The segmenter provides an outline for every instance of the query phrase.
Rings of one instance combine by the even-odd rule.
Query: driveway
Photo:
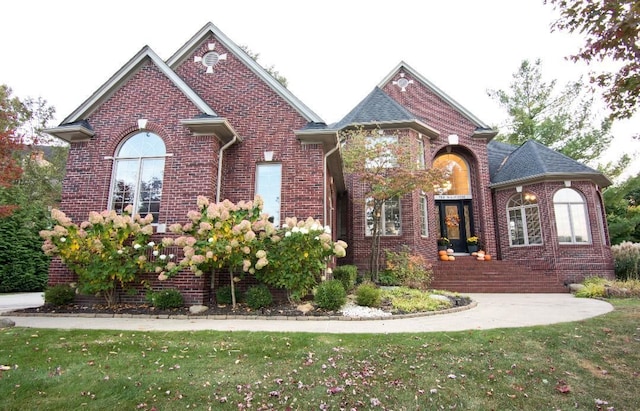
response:
[[[42,293],[30,293],[28,294],[0,294],[0,313],[14,321],[20,327],[72,329],[100,329],[150,331],[184,331],[207,330],[230,331],[310,332],[319,333],[406,333],[446,331],[479,330],[532,326],[577,321],[605,314],[613,310],[611,304],[600,300],[577,298],[570,294],[469,294],[478,305],[467,310],[451,313],[409,318],[374,320],[328,320],[298,319],[285,320],[263,319],[218,320],[208,319],[162,319],[140,318],[98,318],[51,316],[47,317],[27,316],[16,316],[5,312],[17,309],[42,305]]]

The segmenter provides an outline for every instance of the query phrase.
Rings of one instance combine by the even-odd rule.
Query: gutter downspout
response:
[[[336,144],[336,146],[326,153],[323,158],[323,225],[331,227],[330,222],[327,222],[327,160],[329,156],[339,149],[340,145],[339,138]]]
[[[223,158],[223,154],[225,150],[233,144],[237,142],[238,140],[237,136],[234,135],[233,139],[220,148],[219,153],[218,163],[217,186],[216,199],[216,203],[220,203],[221,189],[222,172]]]

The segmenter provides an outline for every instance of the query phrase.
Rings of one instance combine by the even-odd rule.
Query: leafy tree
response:
[[[418,190],[428,192],[433,190],[434,183],[442,183],[443,177],[442,171],[435,169],[428,169],[424,167],[415,154],[416,150],[412,145],[411,139],[406,136],[381,136],[378,130],[367,131],[361,128],[343,133],[344,144],[342,152],[345,171],[353,175],[364,188],[364,201],[372,216],[370,267],[372,279],[377,282],[379,270],[381,229],[380,224],[380,218],[385,202],[394,198],[398,198]]]
[[[0,195],[13,185],[19,178],[22,173],[22,169],[17,158],[17,154],[21,147],[19,137],[16,130],[27,118],[27,112],[26,108],[17,97],[11,97],[11,89],[4,85],[0,85]],[[17,207],[12,201],[8,201],[7,196],[0,197],[0,218],[10,215]]]
[[[594,93],[581,81],[569,82],[558,92],[556,79],[548,82],[543,79],[540,59],[532,63],[524,59],[517,72],[513,74],[513,80],[508,90],[489,90],[488,94],[506,110],[510,118],[505,132],[498,135],[497,139],[515,145],[520,145],[528,140],[533,139],[578,161],[586,163],[594,163],[610,144],[613,138],[610,132],[612,120],[604,119],[599,122],[593,112]],[[603,171],[609,172],[611,177],[619,175],[630,160],[626,154],[617,163],[602,165]]]
[[[609,188],[604,192],[603,197],[605,205],[610,236],[612,244],[619,244],[625,241],[640,243],[640,173],[637,176],[631,177],[621,184]]]
[[[560,11],[560,17],[552,26],[553,30],[565,30],[571,33],[578,32],[585,36],[585,43],[578,53],[569,57],[574,61],[582,60],[588,63],[607,60],[620,63],[620,67],[616,73],[606,72],[592,75],[591,82],[605,88],[604,98],[612,113],[610,118],[630,118],[637,109],[640,97],[640,3],[636,0],[544,0]]]
[[[283,86],[287,88],[288,84],[288,80],[276,70],[274,65],[270,65],[272,66],[264,67],[267,72]],[[246,45],[240,45],[240,48],[250,57],[255,61],[258,62],[260,54],[254,52]]]

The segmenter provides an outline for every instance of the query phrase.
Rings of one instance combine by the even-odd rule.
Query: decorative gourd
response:
[[[491,260],[491,256],[489,254],[485,254],[484,259],[485,261],[489,261]]]
[[[471,254],[472,256],[476,256],[479,254],[476,252],[472,252]]]
[[[444,256],[448,255],[447,254],[447,251],[445,250],[439,250],[438,254],[441,256],[445,255]]]
[[[455,261],[455,256],[451,255],[449,257],[448,255],[448,260],[451,261]]]
[[[440,255],[440,257],[439,257],[441,261],[448,261],[449,259],[449,258],[446,254],[446,252],[444,255]]]
[[[479,261],[484,261],[485,259],[485,257],[483,256],[478,256],[477,259]]]
[[[446,253],[449,255],[453,255],[454,251],[454,250],[450,248],[446,250]]]

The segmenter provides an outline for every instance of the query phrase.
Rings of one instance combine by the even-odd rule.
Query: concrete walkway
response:
[[[251,319],[243,320],[181,319],[117,318],[57,317],[13,316],[7,312],[18,308],[35,307],[42,305],[42,293],[31,293],[27,294],[0,294],[0,314],[11,319],[20,327],[71,329],[100,329],[150,331],[193,331],[198,330],[243,331],[305,332],[324,333],[405,333],[448,331],[477,330],[531,326],[583,320],[610,312],[614,309],[610,304],[604,301],[574,297],[570,294],[469,294],[473,300],[477,302],[477,306],[468,310],[452,313],[410,318],[375,320],[291,320]]]

